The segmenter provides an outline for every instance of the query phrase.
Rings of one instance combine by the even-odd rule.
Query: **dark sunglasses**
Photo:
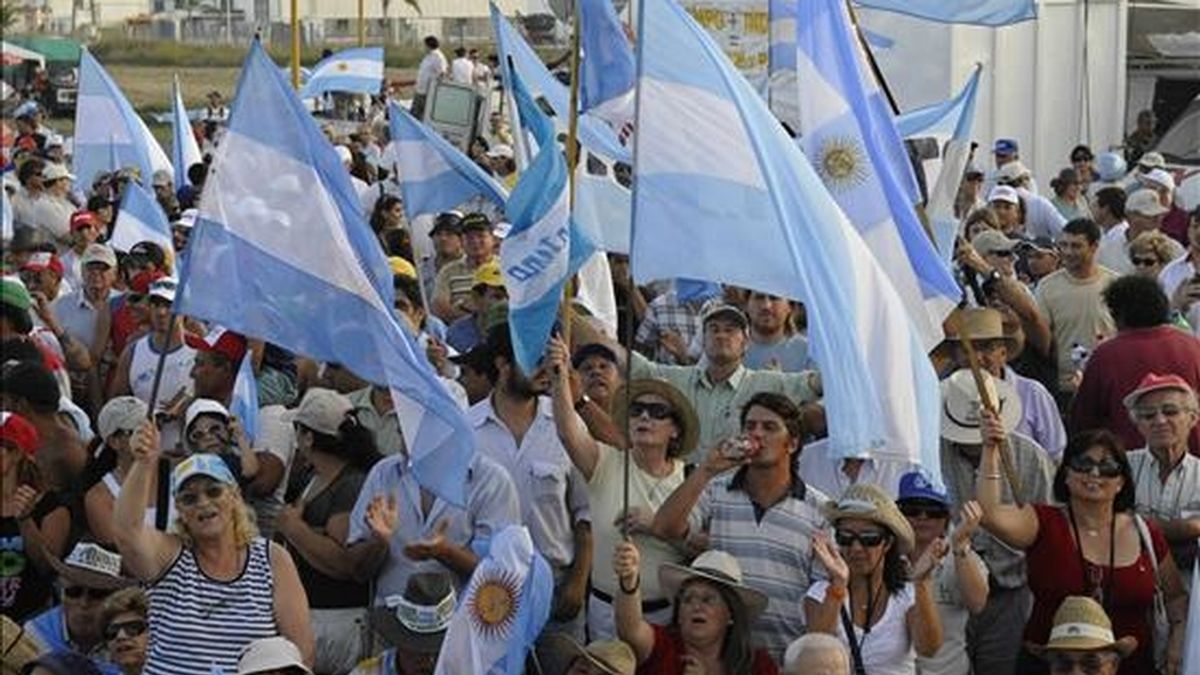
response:
[[[224,485],[214,483],[200,490],[187,491],[178,493],[175,498],[176,503],[184,507],[192,507],[198,504],[202,493],[210,501],[215,501],[221,498],[226,489]]]
[[[632,402],[629,408],[629,417],[636,418],[646,414],[652,419],[661,420],[671,417],[672,409],[668,404],[659,403]]]
[[[1132,264],[1137,267],[1151,267],[1160,263],[1156,258],[1147,258],[1133,257],[1131,260]]]
[[[859,533],[847,531],[837,530],[835,533],[835,541],[839,546],[848,548],[857,542],[865,548],[874,548],[879,546],[885,542],[889,537],[886,533],[877,531],[871,532],[863,532]]]
[[[989,251],[988,254],[997,257],[1008,258],[1016,256],[1013,250],[995,250],[993,251]]]
[[[930,505],[909,504],[900,506],[900,510],[904,516],[909,518],[938,519],[947,518],[949,515],[949,511],[942,507]]]
[[[104,633],[106,641],[112,641],[122,636],[129,637],[136,637],[145,633],[148,628],[147,622],[143,620],[135,620],[131,621],[116,623],[112,623],[107,626]]]
[[[1075,472],[1085,474],[1091,474],[1094,470],[1102,477],[1108,478],[1119,477],[1122,473],[1122,468],[1119,462],[1111,458],[1105,458],[1101,460],[1097,460],[1083,455],[1077,455],[1069,460],[1067,464],[1068,468]]]
[[[72,599],[80,599],[86,595],[88,599],[98,601],[106,599],[113,591],[104,589],[90,588],[79,586],[70,586],[62,588],[62,593],[64,597]]]

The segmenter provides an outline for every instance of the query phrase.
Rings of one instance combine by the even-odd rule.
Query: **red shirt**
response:
[[[1082,381],[1073,401],[1067,425],[1072,432],[1097,428],[1107,428],[1119,436],[1128,451],[1146,445],[1129,416],[1123,400],[1147,373],[1180,375],[1195,390],[1200,391],[1200,340],[1170,324],[1144,329],[1125,329],[1097,346],[1087,362]],[[1200,424],[1192,429],[1189,439],[1190,453],[1200,456]]]
[[[683,657],[685,650],[681,636],[677,629],[655,625],[651,625],[654,632],[654,647],[648,659],[639,666],[637,671],[638,675],[680,675],[684,672]],[[752,665],[748,675],[778,675],[779,669],[764,649],[756,649],[753,654]]]
[[[1039,532],[1034,544],[1026,551],[1029,585],[1034,597],[1034,605],[1025,629],[1024,640],[1042,645],[1048,641],[1055,611],[1068,595],[1091,596],[1094,583],[1089,576],[1097,574],[1097,568],[1104,574],[1099,585],[1110,595],[1106,599],[1106,609],[1113,624],[1115,638],[1134,636],[1138,641],[1138,650],[1121,662],[1120,675],[1134,675],[1153,672],[1153,628],[1149,621],[1155,587],[1152,561],[1144,548],[1134,564],[1114,569],[1110,584],[1107,562],[1099,566],[1084,560],[1090,570],[1082,569],[1080,556],[1072,535],[1072,526],[1064,508],[1036,503],[1034,507],[1039,523]],[[1153,522],[1147,523],[1159,564],[1168,555],[1168,546],[1161,532]]]

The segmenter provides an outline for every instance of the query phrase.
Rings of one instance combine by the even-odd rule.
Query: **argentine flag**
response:
[[[253,445],[258,437],[259,427],[259,403],[258,388],[252,362],[254,357],[251,349],[247,348],[240,365],[235,381],[229,410],[232,415],[238,418],[248,441]]]
[[[167,216],[153,195],[140,185],[130,182],[126,188],[108,245],[117,251],[128,252],[130,248],[142,241],[149,241],[161,246],[166,253],[174,250],[173,240]]]
[[[822,375],[831,449],[835,456],[889,455],[921,463],[932,476],[940,476],[938,428],[940,405],[937,377],[894,286],[863,240],[838,207],[799,148],[779,125],[756,90],[741,76],[701,26],[673,0],[641,3],[639,75],[632,264],[634,277],[640,284],[655,279],[680,277],[723,282],[803,301],[810,315],[809,341]]]
[[[176,188],[191,184],[186,172],[192,165],[203,162],[203,158],[191,126],[189,116],[183,101],[182,94],[179,84],[178,75],[174,76],[172,91],[172,110],[171,117],[173,137],[172,154]]]
[[[942,322],[958,303],[961,293],[955,279],[926,234],[914,207],[915,182],[907,154],[888,105],[868,69],[843,0],[790,0],[795,4],[796,56],[800,145],[838,205],[859,231],[896,288],[916,326],[925,351],[931,350],[943,339]]]
[[[593,243],[582,235],[571,217],[568,196],[568,174],[565,160],[557,142],[554,126],[538,107],[517,76],[512,84],[521,119],[538,144],[539,152],[521,177],[508,201],[506,215],[513,226],[501,245],[500,262],[509,298],[509,323],[515,357],[522,371],[528,374],[536,369],[555,321],[566,281],[585,263],[595,250]]]
[[[424,487],[452,504],[465,507],[467,474],[475,448],[473,434],[456,403],[395,317],[392,275],[377,240],[360,212],[358,197],[332,146],[256,40],[243,67],[227,132],[217,150],[183,267],[175,309],[179,313],[210,321],[320,361],[335,362],[369,382],[390,388],[416,480]]]
[[[554,579],[548,563],[534,548],[530,534],[524,526],[510,525],[493,536],[488,555],[477,566],[447,628],[434,675],[486,674],[491,675],[523,675],[526,657],[548,620],[553,601]]]
[[[73,166],[79,188],[89,189],[97,173],[133,166],[139,170],[141,183],[149,187],[155,170],[165,170],[175,175],[170,161],[146,125],[102,66],[85,47],[81,53],[79,68],[79,89],[76,107]]]
[[[323,60],[314,66],[299,95],[301,99],[316,98],[327,92],[350,92],[377,95],[381,92],[384,73],[384,47],[368,47],[347,49],[332,55]]]
[[[477,196],[482,196],[502,209],[508,197],[507,191],[473,161],[435,132],[394,102],[389,102],[390,130],[398,160],[401,192],[407,217],[411,223],[421,214],[434,214],[450,210]]]

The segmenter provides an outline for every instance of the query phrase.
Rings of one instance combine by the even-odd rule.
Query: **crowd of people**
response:
[[[522,524],[554,576],[553,608],[526,668],[531,673],[986,675],[1069,672],[1180,675],[1188,592],[1200,531],[1200,209],[1182,210],[1162,156],[1145,150],[1129,172],[1122,157],[1077,146],[1044,197],[1011,138],[994,142],[994,169],[968,168],[960,192],[961,233],[954,259],[965,294],[932,358],[942,378],[940,485],[924,467],[883,447],[840,458],[827,447],[820,374],[808,351],[803,305],[752,289],[681,279],[636,285],[622,257],[612,255],[613,283],[632,346],[579,310],[533,372],[522,372],[514,357],[499,250],[507,230],[498,214],[474,211],[437,213],[426,235],[406,219],[381,119],[347,136],[331,135],[393,270],[397,316],[456,400],[476,439],[464,507],[448,503],[417,481],[387,383],[368,381],[345,368],[173,312],[179,263],[194,225],[208,164],[192,166],[182,189],[167,174],[147,177],[173,226],[173,247],[145,240],[121,252],[108,244],[125,185],[147,178],[123,169],[81,185],[37,110],[24,117],[4,186],[16,220],[0,283],[0,561],[4,673],[291,673],[432,674],[450,618],[497,532]],[[432,38],[421,77],[452,77],[491,89],[492,79],[465,50],[449,64]],[[503,181],[515,171],[504,122],[497,117],[474,159]],[[252,366],[260,409],[239,415],[234,387],[244,360]]]

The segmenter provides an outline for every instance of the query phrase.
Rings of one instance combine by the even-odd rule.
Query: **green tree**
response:
[[[12,1],[0,1],[0,32],[7,33],[15,27],[20,17],[20,10]]]

